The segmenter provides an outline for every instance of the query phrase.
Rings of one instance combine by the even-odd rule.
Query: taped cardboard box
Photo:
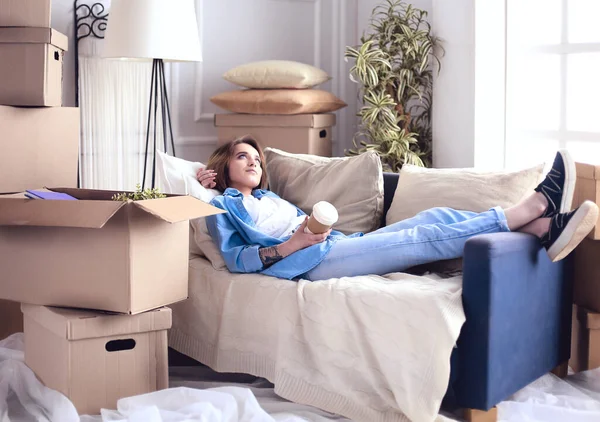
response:
[[[167,198],[125,202],[111,200],[114,191],[50,188],[54,191],[66,193],[80,200],[48,200],[24,199],[23,195],[0,196],[0,268],[4,269],[0,282],[0,298],[40,305],[74,307],[134,314],[186,299],[188,294],[189,219],[225,212],[190,196],[171,195]]]
[[[0,83],[0,104],[23,106],[62,106],[63,53],[68,50],[68,38],[54,29],[47,28],[0,27]]]
[[[25,362],[45,385],[62,393],[71,400],[80,414],[99,414],[101,408],[115,409],[120,398],[143,394],[162,389],[168,388],[167,330],[171,327],[172,317],[170,308],[162,308],[132,316],[103,314],[72,309],[44,307],[24,304],[22,308],[24,317]]]
[[[589,200],[594,202],[600,206],[600,165],[577,162],[576,167],[577,178],[576,187],[572,208],[574,209],[586,200]],[[600,223],[588,234],[588,238],[599,240],[600,238]]]
[[[23,317],[19,303],[0,299],[0,341],[14,333],[23,332]]]
[[[49,186],[77,187],[77,178],[79,151],[80,113],[79,108],[67,107],[47,107],[35,108],[0,106],[0,150],[0,192],[19,192],[32,187]]]
[[[574,305],[573,309],[571,345],[571,358],[568,365],[576,372],[583,371],[600,367],[600,313],[595,313],[578,306]]]
[[[217,130],[218,140],[217,145],[221,145],[236,138],[246,135],[252,135],[263,147],[274,147],[291,153],[308,154],[323,156],[332,156],[332,128],[336,123],[336,115],[331,113],[324,114],[274,115],[228,114],[215,114],[214,124]]]
[[[600,312],[600,240],[593,240],[586,237],[575,250],[574,255],[574,303],[587,309],[594,312]]]
[[[51,0],[0,0],[0,27],[51,27]]]

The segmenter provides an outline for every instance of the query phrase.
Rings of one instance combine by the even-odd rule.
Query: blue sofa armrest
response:
[[[466,320],[458,340],[452,367],[451,388],[459,407],[487,410],[570,358],[571,319],[572,313],[571,258],[553,264],[536,237],[526,234],[513,232],[480,235],[468,240],[465,245],[463,264],[463,304]]]

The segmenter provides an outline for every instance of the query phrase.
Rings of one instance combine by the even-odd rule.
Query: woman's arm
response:
[[[294,233],[290,239],[280,244],[275,246],[259,248],[258,251],[259,257],[265,268],[270,266],[297,251],[307,247],[324,241],[330,233],[331,229],[325,233],[321,234],[308,234],[304,232],[308,218],[307,216],[303,222]]]
[[[258,251],[260,245],[250,245],[246,243],[231,221],[229,221],[228,214],[218,214],[205,217],[209,233],[214,242],[219,249],[229,270],[234,273],[251,273],[260,271],[263,267]],[[219,208],[225,209],[220,203],[214,201],[210,203]]]

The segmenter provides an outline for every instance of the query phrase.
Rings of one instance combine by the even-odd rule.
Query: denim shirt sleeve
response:
[[[205,217],[209,233],[219,249],[230,272],[245,273],[260,272],[263,268],[263,264],[258,254],[259,245],[248,245],[230,220],[228,214],[218,214]],[[214,205],[221,208],[220,204],[215,203]]]

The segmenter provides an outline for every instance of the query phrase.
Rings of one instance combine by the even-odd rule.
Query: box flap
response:
[[[280,115],[265,115],[243,114],[215,114],[214,123],[215,126],[252,127],[307,127],[314,128],[331,127],[336,124],[336,115],[332,113],[316,114]]]
[[[76,201],[24,199],[16,198],[12,195],[0,196],[0,226],[44,226],[90,228],[102,228],[107,221],[126,203],[117,201],[90,201],[80,200]]]
[[[137,201],[133,201],[134,205],[159,218],[170,223],[174,223],[215,214],[224,213],[226,212],[191,196],[176,196],[176,197]]]
[[[44,43],[53,45],[64,51],[68,51],[68,37],[52,28],[32,27],[0,27],[0,43]]]
[[[134,315],[113,314],[96,311],[69,308],[49,307],[38,305],[22,304],[21,308],[25,316],[33,319],[38,323],[57,335],[68,340],[75,340],[132,334],[168,329],[172,326],[172,320],[171,308],[165,307]]]
[[[591,163],[576,162],[576,172],[578,178],[593,179],[600,179],[600,165],[590,164]]]

